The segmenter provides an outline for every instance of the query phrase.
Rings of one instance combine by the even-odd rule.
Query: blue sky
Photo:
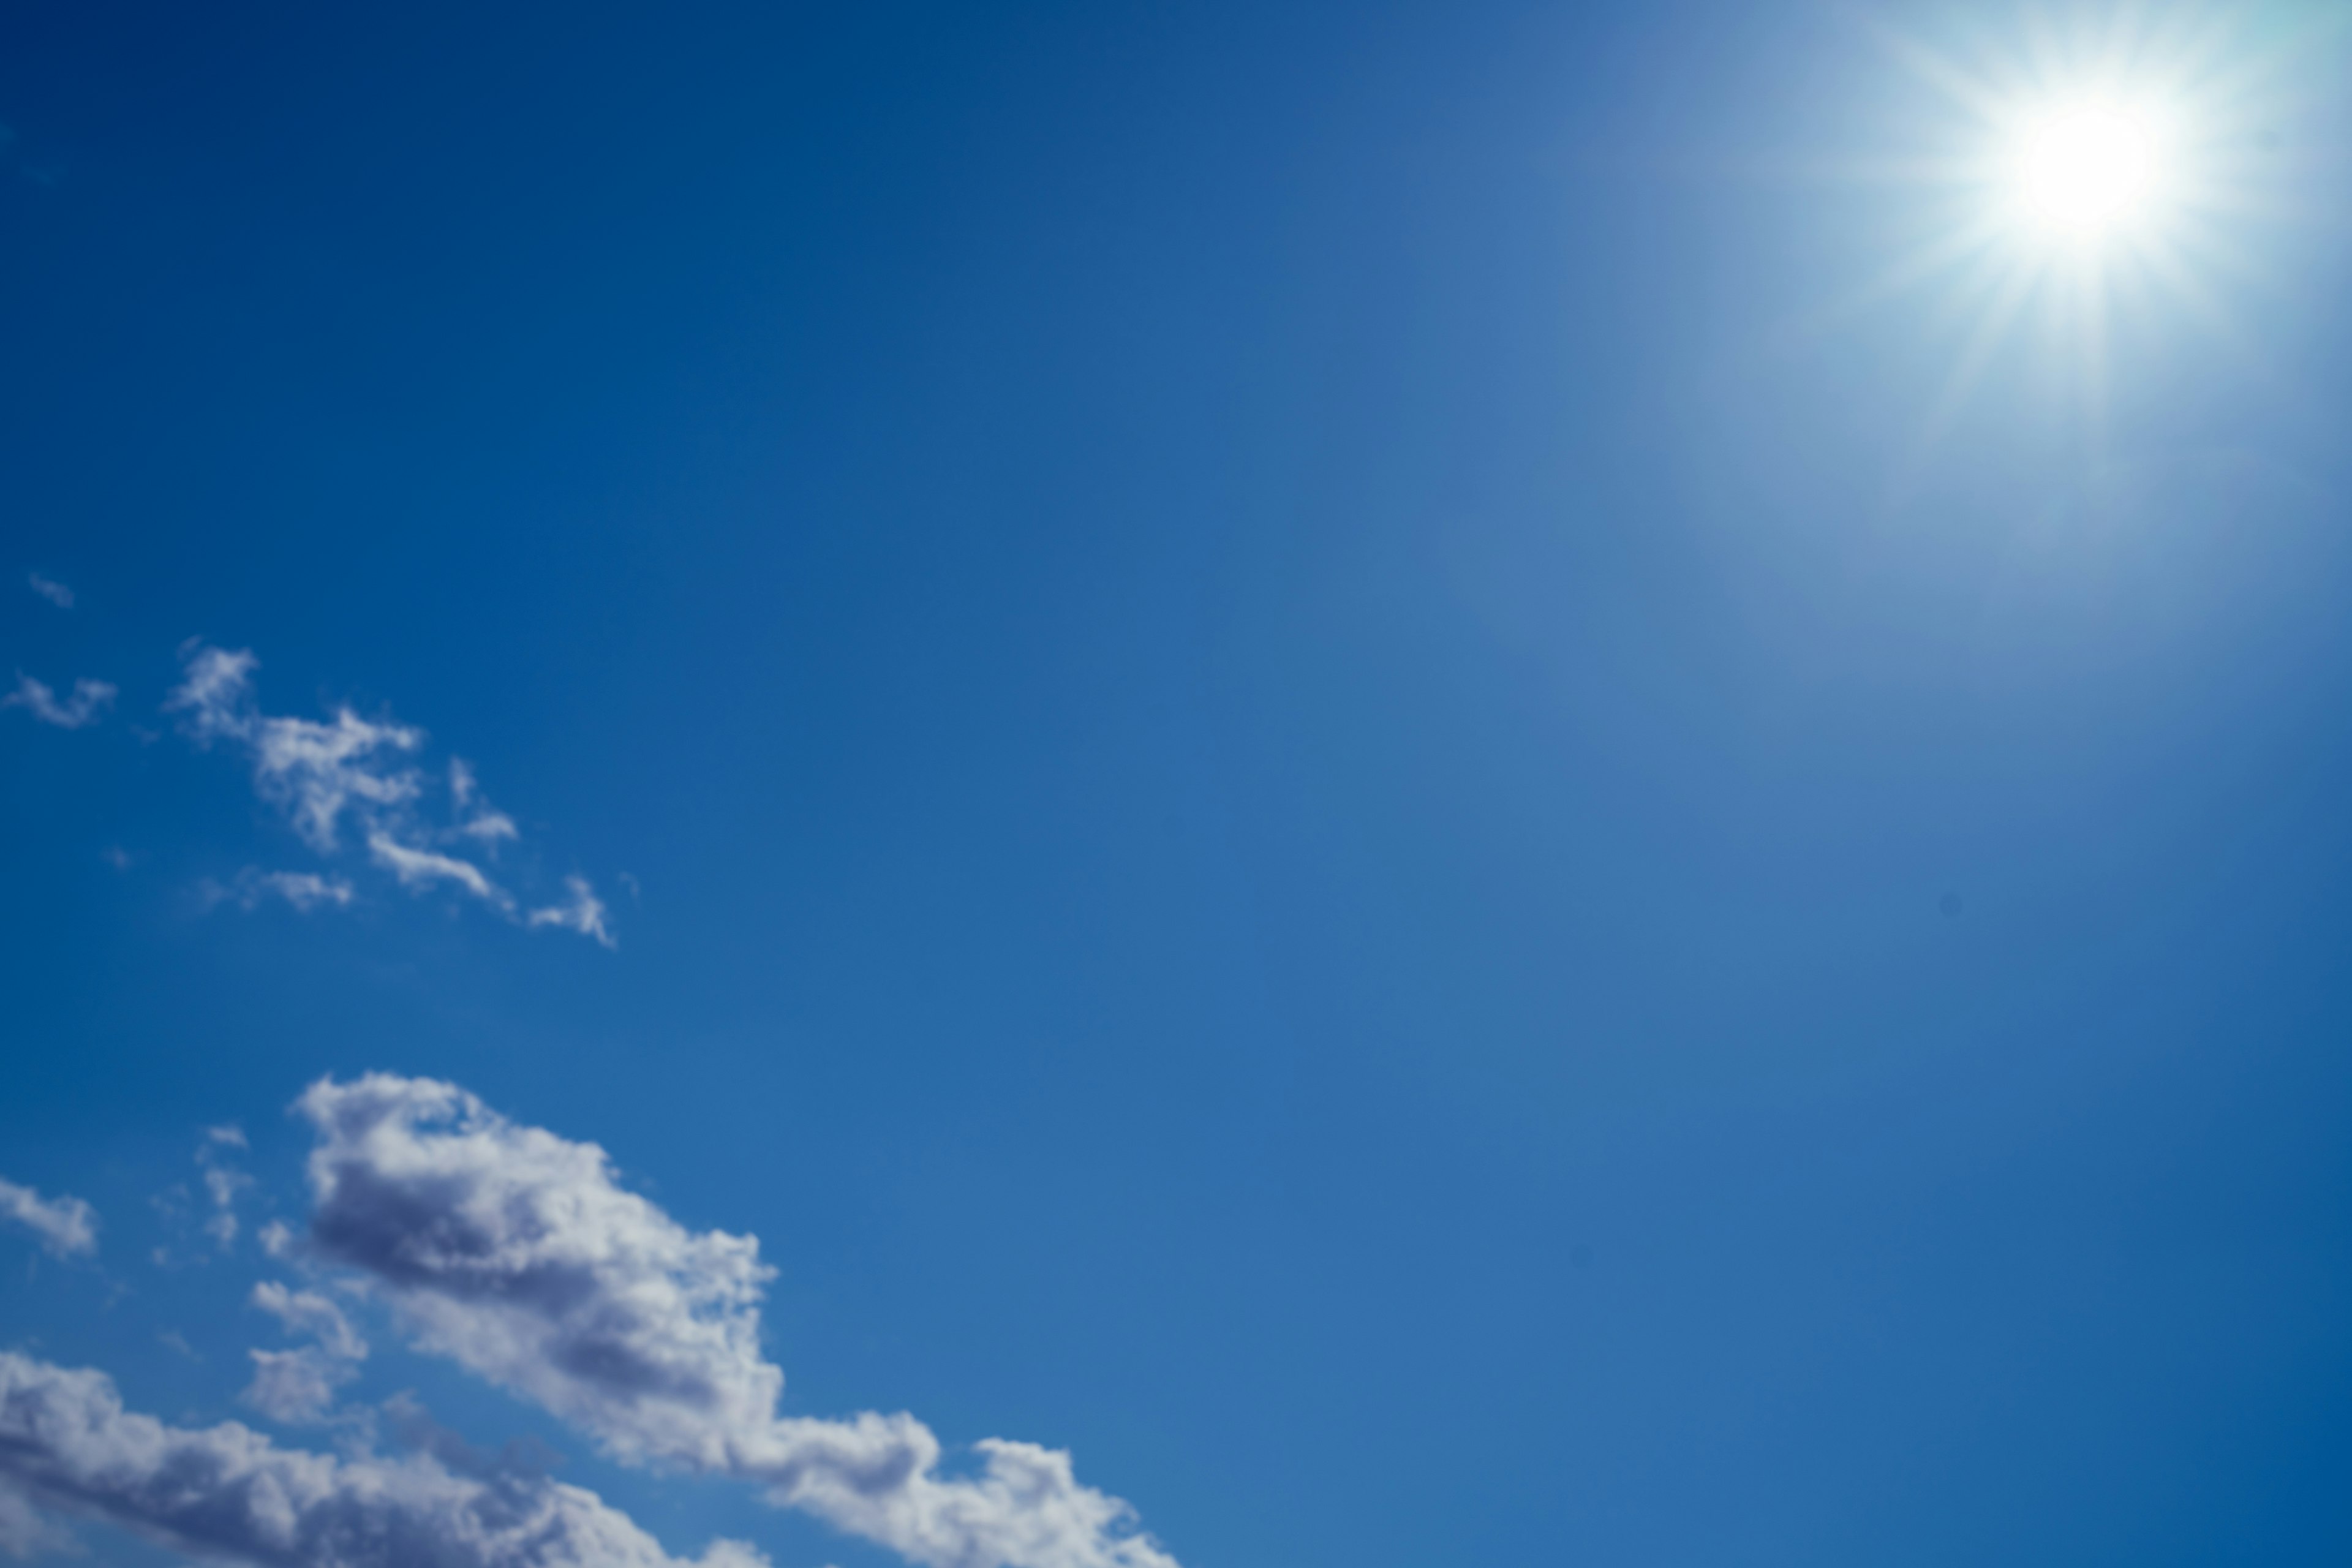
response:
[[[82,2],[0,15],[0,856],[7,1050],[0,1120],[0,1553],[79,1544],[99,1563],[704,1563],[793,1568],[1365,1568],[1383,1564],[2329,1563],[2352,1560],[2352,942],[2351,409],[2352,16],[2339,5],[1624,5],[187,8]],[[2137,223],[2088,240],[2017,217],[2016,121],[2103,95],[2157,106],[2168,184]],[[135,1456],[167,1451],[203,1483],[167,1501]]]

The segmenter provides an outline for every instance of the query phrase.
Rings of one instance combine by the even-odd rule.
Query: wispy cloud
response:
[[[249,1147],[244,1132],[234,1125],[207,1128],[195,1155],[213,1210],[205,1222],[204,1230],[224,1252],[233,1246],[241,1227],[236,1206],[240,1196],[255,1185],[253,1177],[232,1163],[228,1150],[244,1151]]]
[[[452,800],[462,819],[453,831],[493,847],[499,840],[519,838],[519,830],[511,817],[491,806],[482,795],[471,764],[462,758],[453,758],[448,768],[448,785]]]
[[[420,793],[419,774],[397,760],[423,745],[423,731],[395,723],[367,721],[345,706],[329,722],[261,714],[254,701],[250,676],[258,662],[249,651],[232,652],[199,644],[186,651],[184,679],[166,700],[166,710],[182,713],[184,730],[202,746],[226,740],[247,747],[254,763],[257,792],[286,813],[296,832],[312,849],[323,854],[338,848],[338,824],[348,810],[370,816],[408,805]]]
[[[228,885],[207,881],[199,887],[199,896],[208,908],[229,902],[248,912],[269,901],[282,901],[304,914],[324,908],[348,909],[356,896],[351,882],[338,877],[327,877],[310,872],[266,871],[247,867]]]
[[[0,697],[0,708],[24,707],[37,721],[73,731],[97,723],[118,695],[117,688],[108,682],[89,679],[77,679],[70,696],[61,701],[50,685],[19,671],[15,689]]]
[[[618,1186],[604,1150],[509,1121],[453,1084],[376,1075],[346,1084],[322,1079],[297,1102],[317,1134],[309,1165],[314,1254],[354,1269],[394,1307],[414,1340],[572,1423],[620,1460],[728,1476],[929,1568],[1176,1568],[1175,1560],[1135,1529],[1128,1504],[1076,1482],[1068,1454],[1003,1438],[980,1441],[977,1475],[942,1475],[940,1440],[912,1415],[866,1413],[838,1421],[780,1416],[783,1372],[761,1354],[760,1303],[772,1271],[753,1237],[688,1231],[654,1204]]]
[[[474,897],[500,910],[511,909],[513,900],[472,863],[432,850],[402,844],[384,832],[371,832],[367,841],[372,861],[393,873],[403,887],[420,891],[441,882],[453,883]]]
[[[341,853],[346,831],[355,829],[370,861],[412,894],[453,888],[511,921],[576,931],[608,947],[614,945],[605,909],[583,878],[566,879],[567,900],[524,914],[520,900],[485,868],[502,843],[520,837],[512,817],[490,805],[470,763],[452,758],[446,770],[448,815],[436,823],[425,811],[427,796],[442,785],[418,763],[427,740],[424,731],[389,718],[369,719],[342,705],[324,721],[264,712],[257,702],[253,678],[259,662],[249,650],[229,650],[194,640],[182,647],[183,679],[164,704],[198,747],[233,746],[250,759],[257,795],[280,810],[300,841],[321,857]],[[232,888],[213,889],[213,902],[234,900],[249,909],[273,896],[304,910],[352,902],[352,886],[340,878],[247,872]]]
[[[587,879],[575,875],[564,879],[569,897],[563,904],[532,910],[527,918],[530,927],[553,926],[587,935],[610,950],[617,945],[606,924],[607,907],[598,899]]]
[[[94,1209],[85,1201],[69,1195],[46,1199],[34,1190],[0,1178],[0,1219],[9,1220],[35,1233],[47,1251],[57,1257],[94,1254],[97,1249],[98,1217]]]
[[[71,610],[76,605],[76,595],[70,587],[35,570],[28,574],[28,584],[32,591],[61,610]]]
[[[428,1454],[387,1459],[364,1450],[341,1457],[283,1447],[236,1422],[201,1428],[177,1427],[125,1408],[111,1379],[95,1370],[65,1368],[12,1352],[0,1356],[0,1542],[23,1539],[44,1522],[26,1504],[99,1518],[195,1555],[288,1568],[350,1568],[353,1564],[433,1564],[436,1568],[685,1568],[631,1519],[583,1489],[522,1473],[462,1475]],[[758,1568],[767,1561],[748,1544],[719,1541],[694,1562],[703,1568]]]

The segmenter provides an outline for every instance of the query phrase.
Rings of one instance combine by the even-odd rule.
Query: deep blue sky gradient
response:
[[[1972,320],[1966,279],[1835,310],[1946,217],[1948,195],[1844,169],[1952,121],[1853,15],[1812,4],[171,7],[76,0],[0,14],[0,662],[122,686],[119,714],[74,734],[0,712],[6,1065],[0,1173],[100,1205],[104,1268],[59,1268],[0,1237],[0,1339],[113,1369],[136,1405],[213,1420],[234,1414],[252,1258],[157,1270],[143,1258],[202,1124],[242,1121],[280,1212],[296,1214],[300,1139],[278,1112],[310,1079],[373,1068],[454,1078],[519,1118],[596,1142],[686,1224],[756,1233],[781,1270],[769,1322],[794,1411],[910,1408],[958,1443],[996,1434],[1066,1446],[1189,1566],[2339,1563],[2352,1559],[2352,476],[2345,38],[2324,5],[2272,5],[2246,37],[2315,26],[2263,113],[2271,210],[2231,229],[2248,269],[2206,279],[2236,338],[2158,297],[2117,321],[2097,428],[2033,317],[1935,423]],[[302,856],[232,761],[173,740],[157,710],[191,636],[255,650],[272,711],[390,710],[473,761],[552,875],[583,870],[614,904],[618,952],[380,888],[351,914],[198,910],[199,881]],[[478,1443],[536,1432],[677,1550],[748,1532],[787,1568],[887,1560],[717,1488],[632,1478],[530,1414],[419,1363],[383,1363],[364,1392],[411,1386]],[[2002,47],[1993,6],[1880,10],[1922,36]],[[74,585],[69,614],[18,590],[35,568]]]

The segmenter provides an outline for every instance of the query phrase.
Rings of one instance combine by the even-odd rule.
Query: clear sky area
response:
[[[2075,1568],[2352,1563],[2352,5],[2342,0],[1058,5],[167,5],[19,0],[0,14],[0,1559],[295,1568]]]

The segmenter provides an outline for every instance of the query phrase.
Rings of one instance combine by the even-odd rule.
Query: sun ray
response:
[[[2099,460],[2127,361],[2151,322],[2178,321],[2258,375],[2279,374],[2232,300],[2279,282],[2266,278],[2257,237],[2340,223],[2311,199],[2310,170],[2280,158],[2281,126],[2297,112],[2291,79],[2318,31],[2352,31],[2352,13],[2265,22],[2246,7],[2192,0],[2166,4],[2105,3],[1947,13],[1948,31],[1931,37],[1874,15],[1860,21],[1889,62],[1932,91],[1940,111],[1886,139],[1921,142],[1919,150],[1870,165],[1918,195],[1954,205],[1878,270],[1780,329],[1777,341],[1806,340],[1863,312],[1941,289],[1922,324],[1959,332],[1954,357],[1890,480],[1896,494],[1908,490],[1976,396],[1990,365],[2022,329],[2038,344],[2093,462]]]
[[[1952,427],[1978,382],[2019,315],[2032,300],[2034,279],[2029,269],[2013,268],[1995,284],[1993,300],[1978,314],[1970,332],[1938,395],[1907,447],[1889,482],[1889,502],[1899,506]]]
[[[1842,296],[1794,316],[1771,335],[1778,343],[1795,344],[1808,342],[1856,317],[1949,277],[1955,268],[1999,243],[1999,226],[1988,222],[1954,229],[1929,239]]]

